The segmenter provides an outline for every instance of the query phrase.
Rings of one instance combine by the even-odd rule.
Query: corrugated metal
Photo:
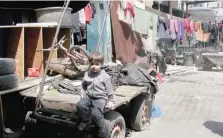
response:
[[[118,17],[117,12],[119,1],[113,1],[112,7],[111,8],[112,26],[114,43],[115,45],[116,58],[125,64],[128,63],[133,63],[136,59],[136,54],[143,45],[141,39],[140,34],[131,30],[131,27],[127,24],[123,22],[119,21]]]

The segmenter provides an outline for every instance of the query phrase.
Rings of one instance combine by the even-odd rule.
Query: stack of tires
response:
[[[16,67],[15,60],[10,58],[0,58],[0,91],[11,89],[18,87],[18,79],[16,73]]]

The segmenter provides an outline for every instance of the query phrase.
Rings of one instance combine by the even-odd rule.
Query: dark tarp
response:
[[[136,32],[132,31],[131,27],[127,24],[123,22],[119,21],[117,12],[119,1],[113,1],[111,9],[111,15],[112,27],[114,44],[115,46],[116,58],[122,62],[124,64],[129,63],[133,63],[136,59],[136,53],[141,49],[143,45],[141,39],[140,34]]]
[[[127,73],[120,75],[123,76],[119,78],[120,83],[123,85],[141,86],[147,86],[149,88],[154,87],[155,89],[155,94],[158,90],[158,87],[156,82],[154,82],[151,76],[147,70],[142,67],[135,65],[137,64],[130,63],[126,65],[125,68],[127,71]]]

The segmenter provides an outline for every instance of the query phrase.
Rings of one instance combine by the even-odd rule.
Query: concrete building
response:
[[[189,18],[197,18],[201,19],[201,18],[206,21],[210,20],[214,20],[221,21],[223,18],[223,1],[221,0],[214,0],[213,2],[199,3],[194,4],[190,4],[188,7],[189,9],[189,13],[193,15]]]

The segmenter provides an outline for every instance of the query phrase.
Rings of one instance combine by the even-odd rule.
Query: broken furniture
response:
[[[41,24],[31,25],[5,26],[1,26],[0,29],[0,34],[2,42],[0,44],[0,51],[2,51],[5,53],[3,57],[11,58],[15,59],[16,63],[16,69],[18,76],[19,80],[21,81],[26,79],[28,75],[28,73],[27,69],[30,68],[39,68],[40,72],[40,76],[42,76],[44,72],[45,66],[45,61],[47,61],[49,54],[49,52],[36,52],[37,50],[50,48],[56,31],[56,25],[54,25],[50,24],[48,27],[47,24]],[[67,40],[64,45],[68,50],[70,47],[70,37],[71,33],[70,28],[61,28],[59,33],[58,40],[64,36],[65,34]],[[52,58],[53,59],[59,58],[63,58],[65,57],[65,53],[63,51],[59,50],[58,51],[54,51]]]

